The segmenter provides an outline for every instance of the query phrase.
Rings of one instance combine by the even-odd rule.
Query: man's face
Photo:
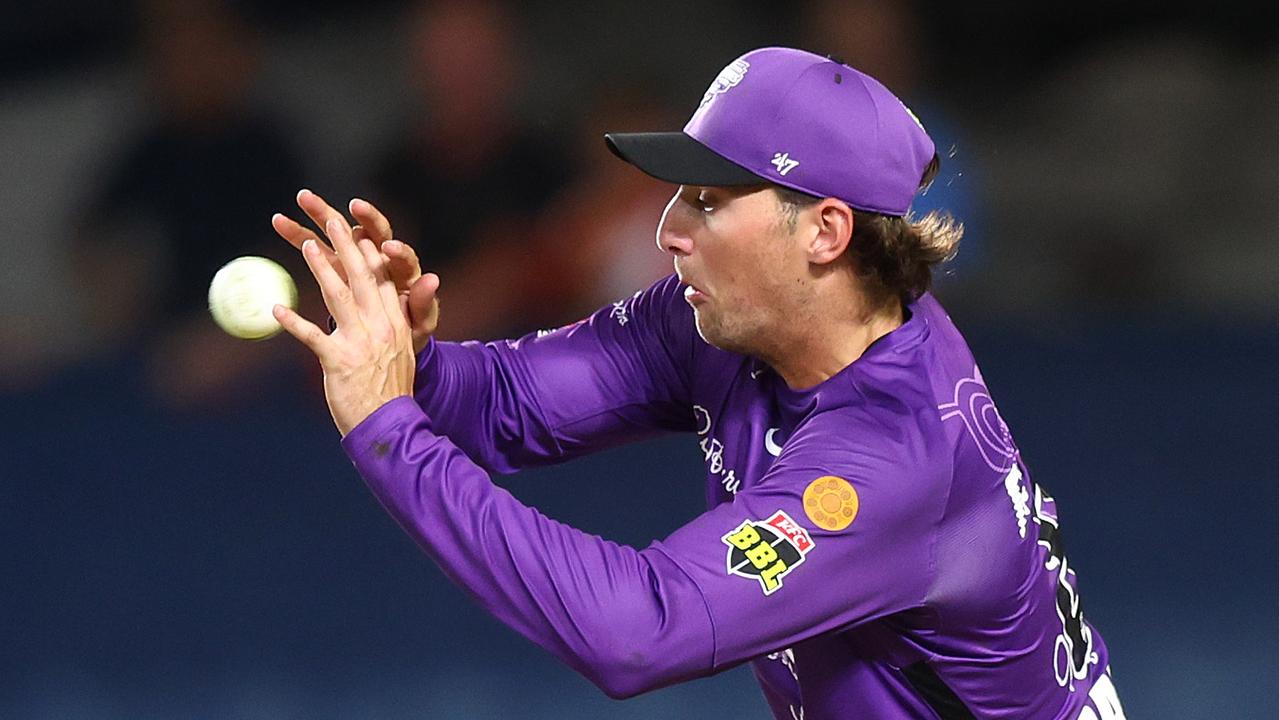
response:
[[[721,349],[757,355],[787,322],[796,322],[797,301],[802,297],[808,263],[800,242],[789,226],[783,204],[769,187],[729,188],[682,185],[665,209],[656,235],[659,247],[673,256],[676,272],[689,287],[685,297],[694,308],[697,328],[704,340]]]

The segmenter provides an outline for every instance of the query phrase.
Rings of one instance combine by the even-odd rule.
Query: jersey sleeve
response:
[[[559,329],[534,333],[515,340],[455,343],[431,341],[419,359],[413,396],[432,420],[433,430],[447,437],[486,470],[507,473],[526,467],[558,462],[600,449],[670,431],[691,431],[689,375],[696,332],[677,277],[671,276],[632,297],[601,309],[584,320]]]
[[[703,593],[714,630],[717,668],[792,646],[799,641],[925,605],[933,579],[933,549],[949,479],[949,465],[921,463],[920,458],[938,456],[922,434],[880,425],[854,412],[826,414],[796,432],[762,480],[681,528],[653,547],[669,556]]]
[[[446,574],[500,620],[563,660],[614,697],[625,697],[690,678],[707,675],[816,635],[921,604],[927,584],[931,520],[911,499],[910,480],[892,469],[895,453],[832,453],[822,438],[794,438],[764,480],[642,551],[616,544],[549,519],[493,484],[451,441],[432,432],[430,419],[407,397],[387,403],[343,439],[344,448],[379,501]]]

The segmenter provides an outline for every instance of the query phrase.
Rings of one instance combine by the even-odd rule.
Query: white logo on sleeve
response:
[[[774,437],[779,428],[770,428],[766,433],[764,439],[765,448],[769,454],[775,457],[779,456],[783,448],[775,442]]]
[[[724,459],[724,447],[722,442],[712,436],[713,422],[711,415],[705,408],[699,405],[693,405],[693,411],[695,420],[697,424],[697,433],[700,439],[699,446],[703,452],[705,461],[710,475],[718,480],[726,492],[735,496],[741,486],[741,480],[735,476],[734,470],[725,466]]]
[[[785,176],[799,164],[799,161],[791,159],[788,153],[775,153],[770,163],[776,167],[779,174]]]
[[[629,304],[641,295],[641,291],[637,291],[633,296],[613,303],[609,316],[617,321],[619,326],[625,326],[631,319],[629,311]]]

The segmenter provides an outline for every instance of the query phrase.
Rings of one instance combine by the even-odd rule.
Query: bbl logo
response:
[[[764,522],[746,520],[734,530],[722,537],[722,541],[729,546],[727,557],[727,569],[730,574],[758,580],[765,595],[770,595],[782,586],[782,578],[793,569],[804,561],[806,555],[815,545],[809,534],[783,511],[779,510]]]

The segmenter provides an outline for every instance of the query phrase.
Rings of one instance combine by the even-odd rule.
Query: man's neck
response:
[[[809,389],[832,377],[861,357],[873,343],[902,325],[904,321],[903,307],[899,301],[893,300],[876,310],[869,312],[861,302],[852,303],[853,307],[845,307],[842,312],[807,313],[802,321],[789,323],[787,338],[777,346],[785,350],[774,353],[775,357],[761,357],[784,379],[790,388],[798,390]]]

